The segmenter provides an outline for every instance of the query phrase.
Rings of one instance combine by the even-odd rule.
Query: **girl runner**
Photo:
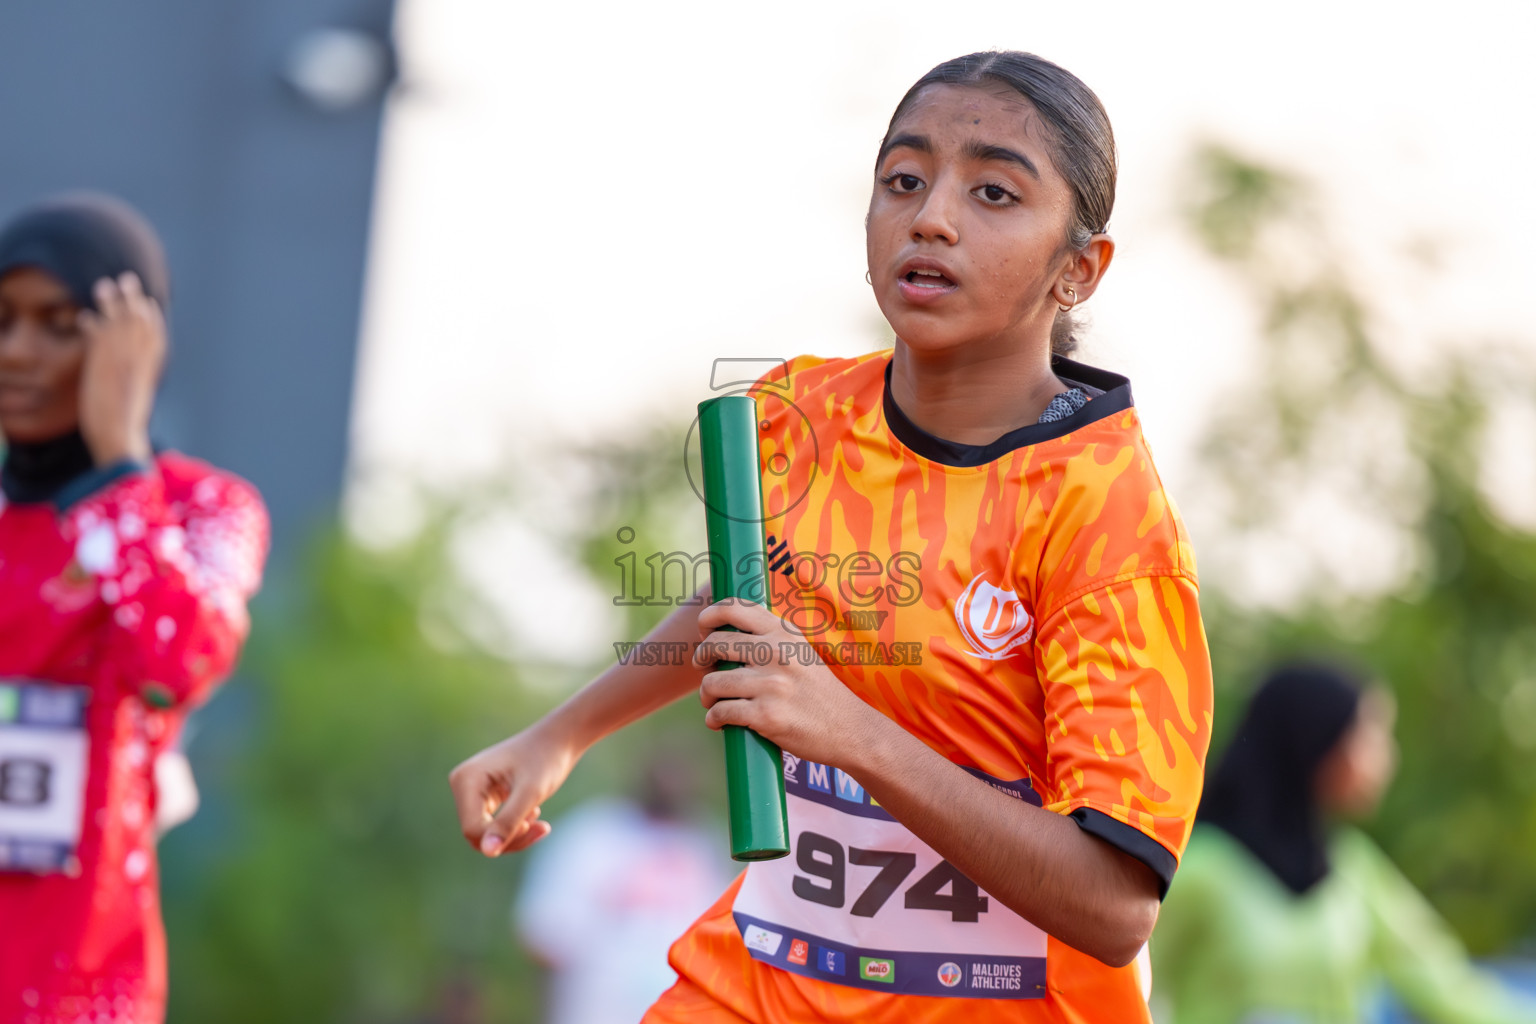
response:
[[[753,864],[670,951],[679,978],[646,1021],[1146,1022],[1144,949],[1199,798],[1211,707],[1210,675],[1189,541],[1151,463],[1125,378],[1069,360],[1071,310],[1094,294],[1115,253],[1106,229],[1114,197],[1115,153],[1109,122],[1095,94],[1067,71],[1027,53],[975,53],[935,67],[902,98],[878,152],[866,231],[870,282],[897,339],[892,350],[850,359],[798,358],[757,384],[765,473],[765,531],[794,554],[793,578],[776,577],[775,613],[748,603],[679,608],[648,640],[704,640],[691,667],[614,666],[538,723],[461,764],[450,777],[466,838],[489,856],[523,849],[550,831],[538,809],[596,739],[696,688],[709,726],[746,725],[784,747],[793,849],[786,859]],[[770,656],[733,671],[710,671],[738,635],[737,627]]]
[[[0,231],[0,426],[7,446],[0,483],[0,923],[0,1020],[4,1024],[156,1024],[164,1018],[166,964],[155,855],[155,758],[173,744],[185,714],[231,671],[247,629],[246,602],[256,590],[267,545],[267,519],[251,486],[202,462],[150,447],[148,423],[165,350],[166,271],[158,239],[135,211],[104,197],[71,195],[26,209]]]

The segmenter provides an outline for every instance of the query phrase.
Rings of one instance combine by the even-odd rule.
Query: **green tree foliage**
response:
[[[1332,654],[1361,665],[1396,692],[1401,773],[1370,831],[1480,954],[1504,950],[1536,935],[1536,876],[1529,851],[1536,849],[1536,534],[1497,512],[1489,497],[1507,476],[1491,427],[1504,414],[1536,409],[1536,373],[1519,353],[1490,344],[1442,344],[1433,360],[1405,358],[1382,333],[1370,303],[1327,236],[1315,197],[1304,182],[1211,146],[1196,158],[1188,223],[1207,251],[1231,270],[1261,311],[1262,339],[1253,381],[1219,409],[1205,450],[1206,484],[1194,493],[1227,524],[1217,537],[1196,536],[1208,569],[1205,606],[1218,679],[1219,727],[1230,728],[1243,697],[1265,665],[1282,656]],[[1269,571],[1299,580],[1293,601],[1268,610],[1243,599],[1248,582]],[[1387,551],[1392,572],[1367,571]]]
[[[224,787],[207,795],[231,830],[213,858],[191,865],[176,857],[177,834],[165,843],[173,1020],[334,1022],[424,1020],[463,982],[476,988],[498,1021],[532,1021],[533,970],[510,947],[507,921],[516,864],[484,862],[459,836],[446,782],[447,771],[468,753],[499,738],[530,713],[530,702],[510,666],[476,652],[466,639],[444,650],[455,620],[443,609],[462,602],[446,575],[441,523],[398,551],[371,552],[336,534],[316,545],[308,569],[308,588],[298,607],[258,620],[246,661],[247,675],[258,681],[255,719],[220,773]]]
[[[642,595],[642,604],[621,604],[627,637],[640,637],[669,613],[684,588],[680,569],[671,566],[663,579],[660,558],[672,554],[691,557],[707,551],[703,506],[690,479],[685,447],[688,426],[678,414],[671,423],[659,415],[649,418],[660,426],[633,436],[611,439],[572,450],[566,458],[584,468],[584,482],[572,504],[583,511],[554,531],[560,542],[606,592],[620,597],[622,571],[627,571],[631,553],[638,578],[634,590]],[[707,566],[699,577],[707,579]]]
[[[689,476],[686,445],[691,409],[681,405],[638,418],[654,427],[561,452],[560,461],[581,467],[583,480],[570,493],[571,515],[549,526],[547,531],[621,613],[619,636],[594,636],[594,665],[581,676],[583,680],[614,661],[612,642],[640,639],[694,592],[695,573],[682,568],[683,561],[698,561],[697,582],[708,579],[707,563],[697,559],[707,552],[704,509]],[[722,852],[727,850],[723,819],[726,798],[722,741],[702,724],[703,709],[696,699],[687,696],[602,742],[584,761],[595,785],[617,792],[627,791],[634,779],[634,766],[657,751],[668,751],[697,766],[695,798],[704,816],[720,828]],[[633,593],[640,595],[640,604],[628,603],[623,574],[634,571]]]

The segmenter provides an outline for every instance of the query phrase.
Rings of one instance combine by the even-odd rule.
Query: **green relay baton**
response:
[[[728,395],[700,402],[698,408],[712,596],[715,601],[733,597],[768,605],[756,403],[747,395]],[[732,858],[738,861],[769,860],[789,853],[787,810],[780,748],[751,730],[735,725],[722,729],[725,744]],[[723,670],[739,668],[741,663],[718,661],[716,668]]]

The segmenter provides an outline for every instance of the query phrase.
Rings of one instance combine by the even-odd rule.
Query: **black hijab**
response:
[[[169,298],[169,275],[161,242],[148,221],[128,204],[108,196],[90,193],[74,193],[49,198],[22,210],[0,230],[0,276],[25,266],[41,269],[60,281],[80,309],[95,309],[93,286],[98,279],[132,271],[140,278],[146,293],[166,309]],[[0,474],[0,490],[13,502],[49,501],[73,480],[94,468],[92,457],[77,429],[64,436],[39,442],[8,444]]]
[[[1208,785],[1197,819],[1221,828],[1242,843],[1294,893],[1303,894],[1328,874],[1325,825],[1313,789],[1318,767],[1355,720],[1363,690],[1358,681],[1339,667],[1317,664],[1291,664],[1274,670],[1255,694],[1238,729]]]

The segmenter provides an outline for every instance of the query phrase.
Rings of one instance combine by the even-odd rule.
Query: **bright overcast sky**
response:
[[[714,357],[858,353],[888,336],[864,279],[862,223],[875,149],[893,106],[911,82],[940,60],[987,47],[1028,49],[1071,69],[1097,91],[1111,115],[1121,152],[1115,267],[1094,299],[1086,359],[1131,375],[1152,443],[1176,496],[1208,393],[1243,370],[1252,315],[1227,278],[1195,252],[1177,221],[1177,174],[1196,139],[1214,138],[1318,180],[1361,280],[1379,287],[1395,330],[1422,335],[1496,333],[1535,341],[1536,193],[1533,189],[1536,4],[1466,1],[1453,5],[1319,3],[880,4],[859,2],[497,4],[484,0],[402,0],[398,26],[405,81],[387,116],[354,423],[354,464],[447,480],[500,465],[503,453],[572,433],[620,431],[636,416],[690,418]],[[1428,242],[1440,251],[1441,272],[1414,279],[1404,250]]]

